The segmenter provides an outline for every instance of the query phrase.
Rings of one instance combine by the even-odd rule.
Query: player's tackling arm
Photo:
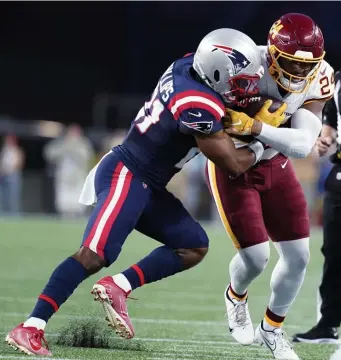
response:
[[[222,119],[225,115],[225,105],[214,97],[202,92],[195,92],[194,96],[177,99],[171,109],[175,119],[178,120],[179,130],[185,134],[194,136],[198,146],[202,153],[210,160],[223,170],[229,172],[232,176],[237,176],[244,172],[258,161],[261,157],[264,151],[263,146],[258,140],[249,149],[236,149],[233,142],[227,133],[225,133]]]
[[[232,140],[223,130],[221,130],[211,135],[205,136],[196,135],[195,137],[199,148],[204,155],[222,170],[230,173],[234,176],[237,176],[244,172],[254,165],[261,157],[263,153],[263,145],[257,141],[250,145],[248,148],[236,149]]]

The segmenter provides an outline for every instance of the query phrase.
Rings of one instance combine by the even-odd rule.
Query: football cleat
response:
[[[127,293],[122,289],[115,284],[112,277],[106,276],[98,281],[93,287],[91,292],[94,296],[94,300],[101,302],[105,312],[107,321],[109,326],[115,329],[116,333],[123,338],[130,339],[134,337],[134,329],[131,321],[128,314],[127,307]]]
[[[292,344],[289,342],[284,331],[280,328],[276,328],[272,331],[268,331],[264,330],[263,326],[263,322],[256,328],[255,335],[255,344],[261,345],[265,345],[269,348],[272,353],[274,358],[280,360],[300,360],[297,354],[294,352]]]
[[[244,300],[231,299],[228,293],[229,286],[224,293],[224,297],[227,311],[226,316],[227,314],[228,320],[229,330],[233,338],[239,343],[243,345],[251,345],[254,340],[254,330],[248,308],[247,298]]]
[[[299,342],[317,344],[341,344],[338,333],[337,328],[329,327],[324,327],[317,325],[312,328],[304,333],[298,333],[293,336],[293,342]]]
[[[49,350],[48,345],[44,337],[44,331],[33,327],[24,327],[22,323],[16,327],[6,336],[5,340],[7,344],[16,350],[19,350],[24,353],[28,355],[48,356],[52,356],[52,354]],[[42,346],[42,341],[43,341],[46,347]]]

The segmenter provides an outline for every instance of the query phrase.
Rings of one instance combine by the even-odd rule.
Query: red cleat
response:
[[[134,329],[131,321],[128,314],[126,301],[128,294],[124,290],[117,286],[113,280],[111,276],[106,276],[98,281],[93,287],[91,293],[95,296],[95,301],[99,301],[102,303],[104,310],[106,314],[106,320],[108,321],[108,325],[114,328],[117,334],[123,338],[130,339],[134,337]]]
[[[7,343],[9,345],[16,350],[19,350],[24,353],[28,355],[51,356],[53,355],[48,349],[48,345],[44,337],[44,331],[33,327],[23,327],[23,323],[16,327],[7,335],[5,340]],[[42,345],[42,341],[45,343],[46,348]]]

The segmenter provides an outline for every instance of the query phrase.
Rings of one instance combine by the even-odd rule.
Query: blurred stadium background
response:
[[[325,33],[326,59],[337,70],[340,66],[341,3],[324,1],[308,2],[235,2],[225,1],[193,2],[0,2],[0,232],[3,249],[0,253],[0,274],[2,294],[0,298],[0,318],[4,319],[1,331],[5,332],[29,311],[46,278],[55,265],[78,246],[87,211],[75,205],[86,173],[104,153],[121,140],[145,99],[153,89],[159,77],[173,60],[195,50],[201,38],[211,30],[222,27],[232,27],[247,33],[258,44],[265,45],[269,28],[276,19],[286,12],[302,12],[313,17]],[[239,354],[236,346],[227,354],[223,349],[227,331],[222,325],[223,303],[220,297],[225,281],[226,266],[234,252],[223,232],[204,182],[202,156],[190,162],[169,186],[197,219],[205,221],[212,236],[213,248],[211,257],[192,272],[165,283],[141,289],[142,304],[131,310],[134,317],[145,319],[137,322],[141,338],[150,339],[156,336],[175,340],[167,345],[144,341],[156,355],[138,355],[138,350],[129,348],[131,358],[170,359],[173,352],[180,359],[218,358],[239,359],[268,358],[268,352],[250,352]],[[307,159],[294,162],[309,204],[313,233],[312,260],[302,294],[288,320],[288,333],[308,327],[316,320],[316,292],[321,273],[320,240],[320,213],[324,179],[330,167],[328,157],[318,159],[312,155]],[[52,322],[52,333],[71,314],[81,315],[90,298],[84,296],[90,285],[86,282],[62,312],[60,319]],[[262,315],[268,294],[269,270],[254,288],[256,301],[250,306],[258,318]],[[109,273],[136,259],[137,253],[145,253],[153,243],[141,243],[141,250],[132,243],[140,235],[134,234],[129,242],[123,258]],[[322,347],[316,360],[327,359],[333,347]],[[316,353],[302,347],[303,359],[315,359]],[[22,296],[22,284],[28,284],[24,301],[17,302],[17,296]],[[12,358],[9,352],[0,346],[0,358]],[[184,345],[190,352],[184,355],[185,347],[181,348],[176,339],[186,339]],[[67,351],[59,354],[69,357],[87,358]],[[183,311],[167,304],[170,300],[183,307]],[[148,319],[166,319],[161,326]],[[59,217],[81,219],[56,221]],[[152,306],[147,306],[153,296]]]
[[[145,99],[154,88],[158,78],[171,62],[186,53],[195,50],[200,40],[207,32],[220,27],[230,27],[242,30],[252,37],[258,44],[265,44],[268,30],[274,21],[282,14],[288,12],[303,12],[313,17],[324,32],[327,52],[326,59],[337,69],[341,63],[339,36],[341,29],[341,24],[338,17],[341,7],[340,2],[225,2],[97,2],[74,3],[62,2],[0,2],[0,79],[0,134],[2,138],[9,133],[17,136],[19,144],[25,155],[21,179],[23,188],[20,197],[21,212],[33,214],[51,214],[56,213],[54,185],[54,165],[45,158],[43,148],[49,141],[60,136],[68,124],[80,124],[86,138],[90,140],[93,152],[87,164],[89,169],[102,154],[119,141]],[[182,186],[174,186],[179,196],[197,217],[210,219],[211,213],[205,205],[210,201],[200,173],[195,170],[202,165],[199,160],[186,167],[186,172],[173,181],[180,182]],[[311,209],[315,203],[320,166],[312,157],[297,162],[297,170],[306,191]],[[189,180],[196,189],[186,187]]]

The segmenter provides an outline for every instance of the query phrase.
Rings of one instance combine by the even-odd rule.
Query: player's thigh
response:
[[[187,249],[202,248],[207,248],[209,241],[206,233],[199,223],[195,221],[182,204],[180,200],[171,193],[165,189],[161,191],[154,192],[136,226],[136,230],[160,242],[173,249],[178,249],[183,248]]]
[[[151,191],[143,186],[143,183],[131,173],[121,161],[107,157],[103,163],[99,165],[95,178],[95,185],[97,196],[97,203],[90,217],[83,237],[82,246],[87,247],[102,257],[108,266],[115,261],[119,254],[126,238],[134,228],[151,195]]]
[[[270,190],[262,195],[262,204],[265,224],[272,241],[287,241],[300,239],[309,237],[310,229],[309,219],[307,205],[303,190],[297,178],[292,165],[289,161],[285,169],[279,167],[280,164],[274,165],[272,178],[275,179]]]
[[[246,184],[244,174],[235,179],[231,179],[218,168],[212,162],[208,161],[206,170],[206,180],[215,202],[221,219],[226,231],[233,242],[236,248],[245,248],[268,241],[268,235],[263,220],[261,202],[259,192]]]

